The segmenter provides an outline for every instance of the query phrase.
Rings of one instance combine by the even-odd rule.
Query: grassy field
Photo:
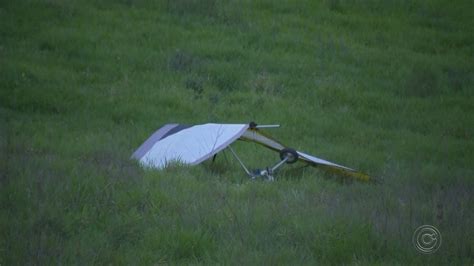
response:
[[[472,265],[474,261],[474,24],[471,1],[354,1],[267,1],[170,0],[166,1],[124,0],[81,1],[75,0],[0,0],[0,265],[50,264],[157,264],[162,263],[243,264],[431,264]],[[155,130],[166,123],[249,122],[283,124],[269,133],[288,145],[332,161],[367,172],[383,181],[379,185],[352,182],[313,168],[283,170],[276,182],[250,181],[227,153],[217,157],[216,163],[193,167],[172,167],[164,171],[145,171],[129,158],[133,151]],[[436,226],[442,234],[442,245],[436,253],[427,256],[415,250],[411,239],[416,228],[426,223]],[[252,168],[274,163],[278,156],[245,142],[234,146]]]

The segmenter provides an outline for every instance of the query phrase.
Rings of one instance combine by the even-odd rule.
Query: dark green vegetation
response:
[[[265,264],[295,263],[348,264],[385,263],[414,264],[470,264],[474,263],[474,98],[474,24],[471,1],[298,1],[245,1],[187,0],[158,2],[137,0],[65,1],[54,0],[20,1],[1,0],[0,9],[0,265],[73,263],[82,264],[218,263]],[[284,171],[277,182],[249,181],[235,162],[226,162],[226,156],[219,156],[215,165],[171,168],[165,171],[144,171],[128,157],[152,132],[165,123],[249,122],[280,123],[284,126],[270,133],[294,147],[382,178],[382,185],[350,182],[314,169]],[[422,224],[434,224],[442,233],[442,246],[434,255],[422,255],[411,245],[413,231]],[[253,144],[241,143],[235,147],[252,166],[260,167],[275,161],[279,155],[262,151]]]

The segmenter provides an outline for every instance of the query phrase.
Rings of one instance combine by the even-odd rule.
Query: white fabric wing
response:
[[[156,142],[153,146],[140,160],[143,165],[160,169],[165,167],[169,162],[177,162],[194,165],[204,161],[223,149],[236,140],[243,134],[248,127],[248,124],[205,124],[201,125],[196,125],[168,136]]]
[[[301,158],[302,156],[302,158],[317,164],[325,165],[330,166],[336,167],[352,171],[354,171],[353,169],[340,165],[324,160],[304,153],[303,152],[297,151],[297,152]]]

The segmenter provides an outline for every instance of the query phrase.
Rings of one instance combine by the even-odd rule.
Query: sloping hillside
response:
[[[172,1],[121,0],[87,1],[23,0],[0,2],[0,264],[156,264],[160,263],[245,264],[462,264],[474,264],[474,153],[474,45],[474,24],[471,1],[309,1],[249,1],[186,0]],[[269,132],[288,145],[373,175],[383,182],[377,185],[355,182],[299,165],[281,173],[276,182],[250,181],[228,154],[217,157],[216,162],[196,167],[173,167],[164,171],[145,171],[129,158],[133,151],[155,130],[167,122],[195,124],[210,122],[243,123],[252,121],[283,125]],[[423,255],[411,243],[416,228],[425,224],[434,225],[442,234],[442,246],[432,255]],[[272,164],[279,156],[244,142],[234,147],[253,168]]]

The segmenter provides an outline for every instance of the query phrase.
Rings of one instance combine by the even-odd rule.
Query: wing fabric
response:
[[[131,157],[139,160],[142,165],[149,167],[161,169],[171,162],[179,162],[194,165],[199,163],[211,157],[229,145],[240,137],[248,128],[248,124],[206,124],[189,126],[174,124],[169,124],[164,126],[154,133]]]
[[[284,145],[265,134],[258,130],[254,129],[247,129],[242,135],[239,140],[249,141],[257,143],[273,150],[278,151],[279,151],[285,148],[285,146]]]
[[[299,156],[299,160],[302,160],[307,162],[313,165],[335,173],[344,175],[348,176],[365,181],[369,181],[370,180],[370,176],[361,172],[359,172],[353,169],[340,165],[321,159],[298,151]]]

